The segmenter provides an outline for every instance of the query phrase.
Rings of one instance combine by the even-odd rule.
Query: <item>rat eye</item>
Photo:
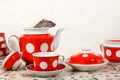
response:
[[[49,21],[47,22],[51,23],[53,22]]]

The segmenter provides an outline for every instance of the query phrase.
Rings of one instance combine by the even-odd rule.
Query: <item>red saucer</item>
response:
[[[35,69],[33,64],[31,64],[27,66],[26,69],[28,71],[33,74],[37,76],[46,77],[55,76],[59,74],[60,73],[65,70],[66,66],[63,64],[59,64],[57,68],[55,70],[49,71],[51,70],[47,71],[38,71]]]
[[[59,65],[53,70],[44,70],[46,71],[42,70],[39,71],[43,71],[45,72],[48,71],[53,71],[60,70],[66,67],[64,66],[66,65],[61,64],[57,64]],[[33,64],[32,64],[28,66],[27,65],[27,69],[34,71],[38,71],[38,70],[35,69]]]

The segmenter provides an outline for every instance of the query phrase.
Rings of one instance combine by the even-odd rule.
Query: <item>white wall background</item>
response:
[[[59,48],[55,51],[62,55],[65,55],[65,57],[69,57],[69,56],[78,52],[82,49],[87,48],[91,48],[94,52],[101,53],[99,46],[105,39],[114,38],[119,38],[120,36],[120,0],[0,0],[0,32],[5,32],[7,36],[11,34],[15,34],[19,36],[23,33],[22,28],[25,27],[32,27],[42,19],[44,18],[47,19],[54,21],[57,24],[55,28],[50,29],[51,34],[55,34],[56,30],[61,27],[67,28],[62,32]]]

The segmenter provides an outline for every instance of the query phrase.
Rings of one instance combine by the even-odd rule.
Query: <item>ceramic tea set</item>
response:
[[[2,65],[4,69],[9,70],[13,69],[13,65],[14,67],[14,69],[19,67],[21,63],[19,62],[21,58],[24,62],[26,62],[27,67],[25,68],[29,71],[33,72],[33,73],[37,71],[37,73],[40,72],[44,73],[44,75],[48,73],[49,72],[53,73],[54,75],[64,70],[66,66],[63,64],[58,62],[62,61],[61,60],[61,58],[63,62],[64,60],[64,56],[60,55],[58,55],[58,54],[54,52],[57,48],[58,47],[60,35],[61,33],[64,29],[65,28],[61,28],[56,32],[55,36],[52,35],[48,33],[48,29],[50,28],[46,27],[48,28],[24,28],[25,35],[24,33],[19,39],[16,35],[12,35],[8,37],[8,42],[7,40],[8,46],[9,48],[11,52],[10,52],[8,56],[7,55],[3,62],[3,65]],[[10,45],[9,47],[10,41],[10,39],[14,37],[15,38],[16,38],[17,41],[18,39],[19,44],[18,44],[20,48],[20,51],[15,51]],[[17,66],[14,66],[15,65]]]
[[[61,72],[65,70],[66,66],[64,62],[64,61],[74,69],[78,70],[79,71],[86,71],[97,70],[103,68],[109,62],[107,61],[114,62],[120,62],[120,39],[115,39],[105,40],[105,41],[100,47],[104,54],[104,57],[91,51],[90,49],[85,49],[78,53],[74,55],[70,55],[72,56],[65,61],[65,57],[56,53],[55,50],[57,49],[59,42],[60,35],[64,28],[60,28],[56,33],[55,36],[48,33],[48,31],[50,27],[32,28],[28,27],[23,29],[25,33],[20,37],[19,38],[15,35],[12,35],[8,37],[7,44],[11,52],[9,54],[4,60],[2,66],[5,70],[10,70],[14,69],[15,70],[20,67],[23,61],[26,63],[26,67],[25,65],[27,71],[31,72],[36,75],[45,77],[48,76],[53,76],[57,75]],[[19,44],[15,44],[19,46],[19,50],[14,50],[10,45],[11,38],[13,38],[13,37],[17,40]],[[14,46],[13,44],[12,46]]]

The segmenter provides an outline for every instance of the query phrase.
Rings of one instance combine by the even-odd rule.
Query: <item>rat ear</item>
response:
[[[42,19],[41,22],[46,22],[48,20]]]

